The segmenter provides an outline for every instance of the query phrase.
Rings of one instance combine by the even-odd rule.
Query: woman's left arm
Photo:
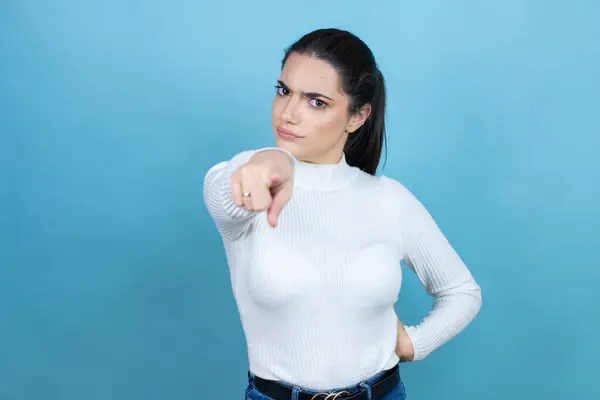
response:
[[[482,304],[481,290],[466,265],[450,244],[426,208],[405,187],[396,185],[395,193],[403,198],[395,198],[402,206],[400,221],[402,236],[404,261],[409,268],[415,272],[428,294],[433,297],[433,308],[421,323],[415,326],[405,326],[403,331],[399,329],[399,341],[405,331],[412,347],[412,360],[422,360],[433,351],[453,338],[469,324],[478,313]]]

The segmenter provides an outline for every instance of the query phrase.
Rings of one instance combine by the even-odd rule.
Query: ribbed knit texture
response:
[[[250,370],[262,378],[283,381],[316,390],[332,389],[355,384],[399,362],[395,352],[397,328],[394,305],[398,298],[402,277],[400,265],[401,259],[417,274],[425,289],[435,299],[432,311],[419,325],[405,327],[415,349],[415,361],[422,359],[460,332],[477,314],[481,305],[480,289],[470,272],[421,203],[400,183],[384,176],[371,176],[347,164],[344,156],[338,164],[318,165],[294,160],[294,187],[292,197],[281,213],[276,229],[268,224],[265,212],[251,212],[233,202],[230,186],[230,175],[256,152],[247,151],[214,166],[207,173],[204,182],[205,203],[223,239],[231,276],[233,292],[238,306],[247,342]]]

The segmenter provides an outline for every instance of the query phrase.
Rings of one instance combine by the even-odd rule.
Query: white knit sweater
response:
[[[384,176],[373,176],[347,164],[344,156],[338,164],[318,165],[294,160],[294,186],[291,200],[284,208],[274,229],[268,224],[265,213],[250,212],[233,202],[230,189],[230,175],[256,151],[246,151],[211,168],[204,179],[204,200],[224,242],[233,288],[247,342],[250,370],[255,374],[266,379],[280,380],[311,389],[333,389],[354,384],[396,364],[398,360],[395,351],[397,328],[394,307],[401,285],[401,259],[417,274],[425,289],[435,299],[432,311],[419,325],[405,327],[415,349],[415,360],[420,360],[459,333],[477,314],[481,305],[480,289],[466,266],[448,242],[426,209],[402,184]]]

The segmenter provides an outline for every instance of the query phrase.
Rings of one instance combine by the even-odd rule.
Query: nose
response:
[[[299,107],[300,105],[298,101],[291,97],[289,97],[282,107],[280,114],[280,118],[283,123],[288,123],[292,125],[295,125],[299,123]]]

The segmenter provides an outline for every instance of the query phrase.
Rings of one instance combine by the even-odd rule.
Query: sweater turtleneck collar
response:
[[[301,161],[294,157],[294,181],[296,186],[312,189],[323,190],[332,190],[347,185],[359,170],[349,165],[346,160],[344,153],[341,158],[337,163],[331,164],[317,164]]]

